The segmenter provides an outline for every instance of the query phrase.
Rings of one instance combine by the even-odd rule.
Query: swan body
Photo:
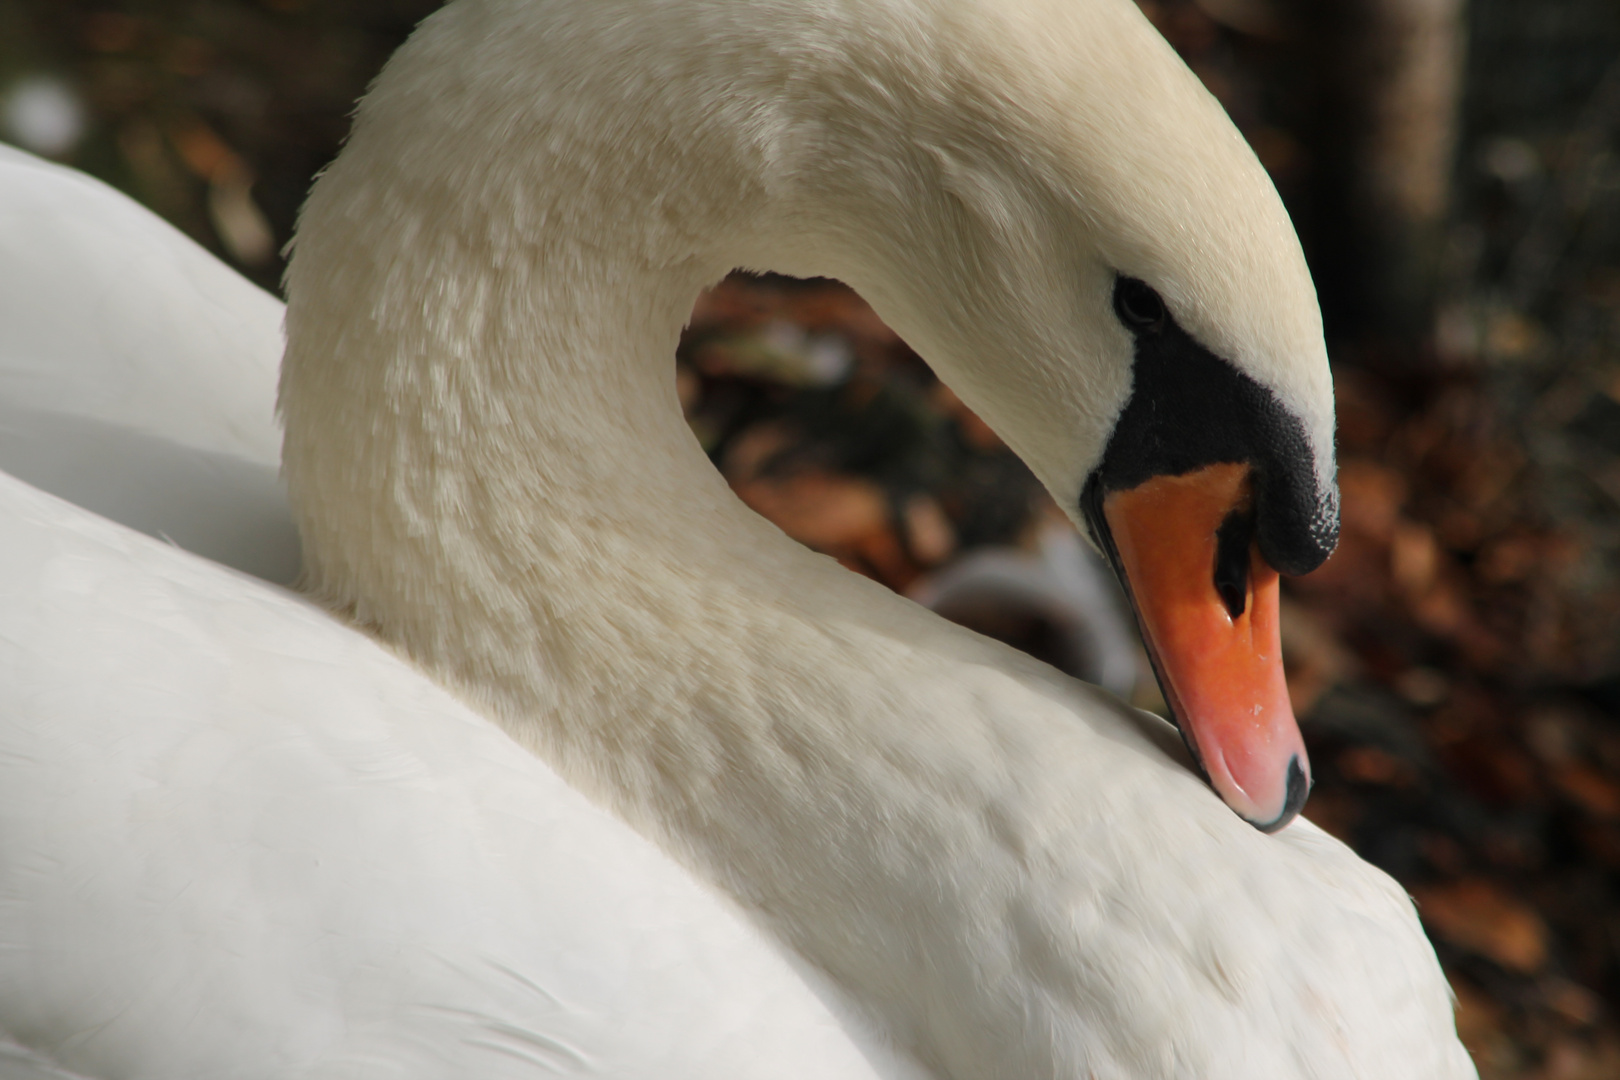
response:
[[[271,581],[290,582],[298,570],[298,542],[278,479],[280,436],[272,411],[281,347],[282,304],[231,272],[171,226],[84,175],[0,145],[0,264],[5,288],[0,291],[0,466],[5,472],[122,523]]]
[[[387,651],[299,599],[101,519],[7,477],[0,477],[5,713],[0,739],[0,1077],[379,1077],[690,1076],[908,1077],[916,1073],[857,1025],[824,982],[790,964],[745,918],[497,730]]]
[[[1276,196],[1224,117],[1126,0],[1000,5],[909,0],[788,5],[710,0],[459,0],[432,17],[387,68],[304,214],[289,281],[284,462],[310,597],[368,631],[12,482],[7,483],[2,767],[0,889],[0,1023],[14,1075],[364,1075],[527,1075],[566,1068],[601,1075],[906,1075],[910,1054],[938,1077],[1471,1077],[1436,960],[1398,886],[1303,820],[1267,837],[1237,818],[1196,775],[1167,725],[847,574],[744,511],[708,466],[680,418],[669,365],[695,292],[737,264],[849,279],[1019,451],[1072,515],[1132,395],[1132,338],[1108,308],[1120,274],[1152,283],[1187,333],[1265,389],[1294,417],[1319,510],[1331,486],[1331,402],[1310,283]]]

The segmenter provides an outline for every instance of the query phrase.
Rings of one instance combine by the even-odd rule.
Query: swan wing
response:
[[[858,1077],[918,1075],[859,1024],[814,974],[799,969],[729,905],[476,714],[378,645],[292,594],[198,559],[0,475],[0,992],[0,1077],[517,1077]]]
[[[281,346],[282,305],[135,202],[83,174],[0,145],[0,469],[116,521],[269,580],[289,581],[298,569],[297,539],[278,478],[280,435],[273,412]]]

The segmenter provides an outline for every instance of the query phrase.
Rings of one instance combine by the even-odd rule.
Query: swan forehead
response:
[[[1148,282],[1164,297],[1175,319],[1200,343],[1272,391],[1301,422],[1312,445],[1319,480],[1328,487],[1333,475],[1333,393],[1315,290],[1291,221],[1268,175],[1222,108],[1130,0],[1023,0],[1011,5],[970,5],[946,23],[981,85],[977,98],[1008,103],[1004,128],[1023,142],[1015,182],[1037,186],[1059,220],[1112,271]]]

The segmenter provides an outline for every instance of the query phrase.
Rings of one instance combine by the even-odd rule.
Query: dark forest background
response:
[[[1620,4],[1601,0],[1139,0],[1144,10],[1233,115],[1287,200],[1316,275],[1336,370],[1345,528],[1340,550],[1321,572],[1286,584],[1285,643],[1290,682],[1319,778],[1306,814],[1396,876],[1414,895],[1458,996],[1460,1028],[1485,1077],[1592,1080],[1620,1077],[1620,311]],[[313,174],[336,152],[355,98],[434,0],[0,0],[0,137],[90,172],[143,202],[269,290],[277,289],[283,248]],[[680,391],[694,429],[741,497],[803,541],[900,590],[935,599],[955,568],[987,555],[1047,569],[1060,516],[1009,452],[851,292],[834,283],[734,277],[700,302],[678,356]],[[947,613],[1082,673],[1095,674],[1073,629],[1088,618],[1056,584],[1043,600],[982,588]],[[1135,700],[1154,706],[1152,683],[1136,679]]]

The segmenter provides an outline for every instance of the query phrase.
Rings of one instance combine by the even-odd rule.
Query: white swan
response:
[[[1302,821],[1271,837],[1242,824],[1177,757],[1165,727],[812,557],[743,511],[684,431],[668,357],[696,290],[736,264],[836,274],[856,283],[1078,516],[1083,492],[1101,538],[1112,532],[1173,681],[1199,716],[1203,669],[1177,667],[1181,622],[1154,623],[1160,555],[1131,496],[1166,492],[1211,518],[1182,530],[1228,576],[1189,578],[1241,596],[1244,569],[1266,570],[1223,524],[1242,505],[1241,462],[1255,468],[1257,548],[1273,563],[1321,546],[1330,476],[1332,413],[1309,279],[1274,192],[1217,108],[1128,2],[459,0],[428,20],[364,103],[352,141],[312,195],[290,279],[285,461],[310,585],[498,721],[537,758],[367,640],[298,602],[9,482],[5,486],[0,717],[0,1076],[896,1074],[910,1067],[828,1006],[724,904],[568,790],[539,758],[701,875],[721,885],[938,1076],[1459,1077],[1473,1073],[1454,1035],[1442,977],[1407,901],[1388,879]],[[1279,784],[1242,807],[1258,818],[1286,811],[1298,785]],[[1188,410],[1194,439],[1155,426],[1152,406]],[[1184,465],[1215,485],[1160,481]]]

